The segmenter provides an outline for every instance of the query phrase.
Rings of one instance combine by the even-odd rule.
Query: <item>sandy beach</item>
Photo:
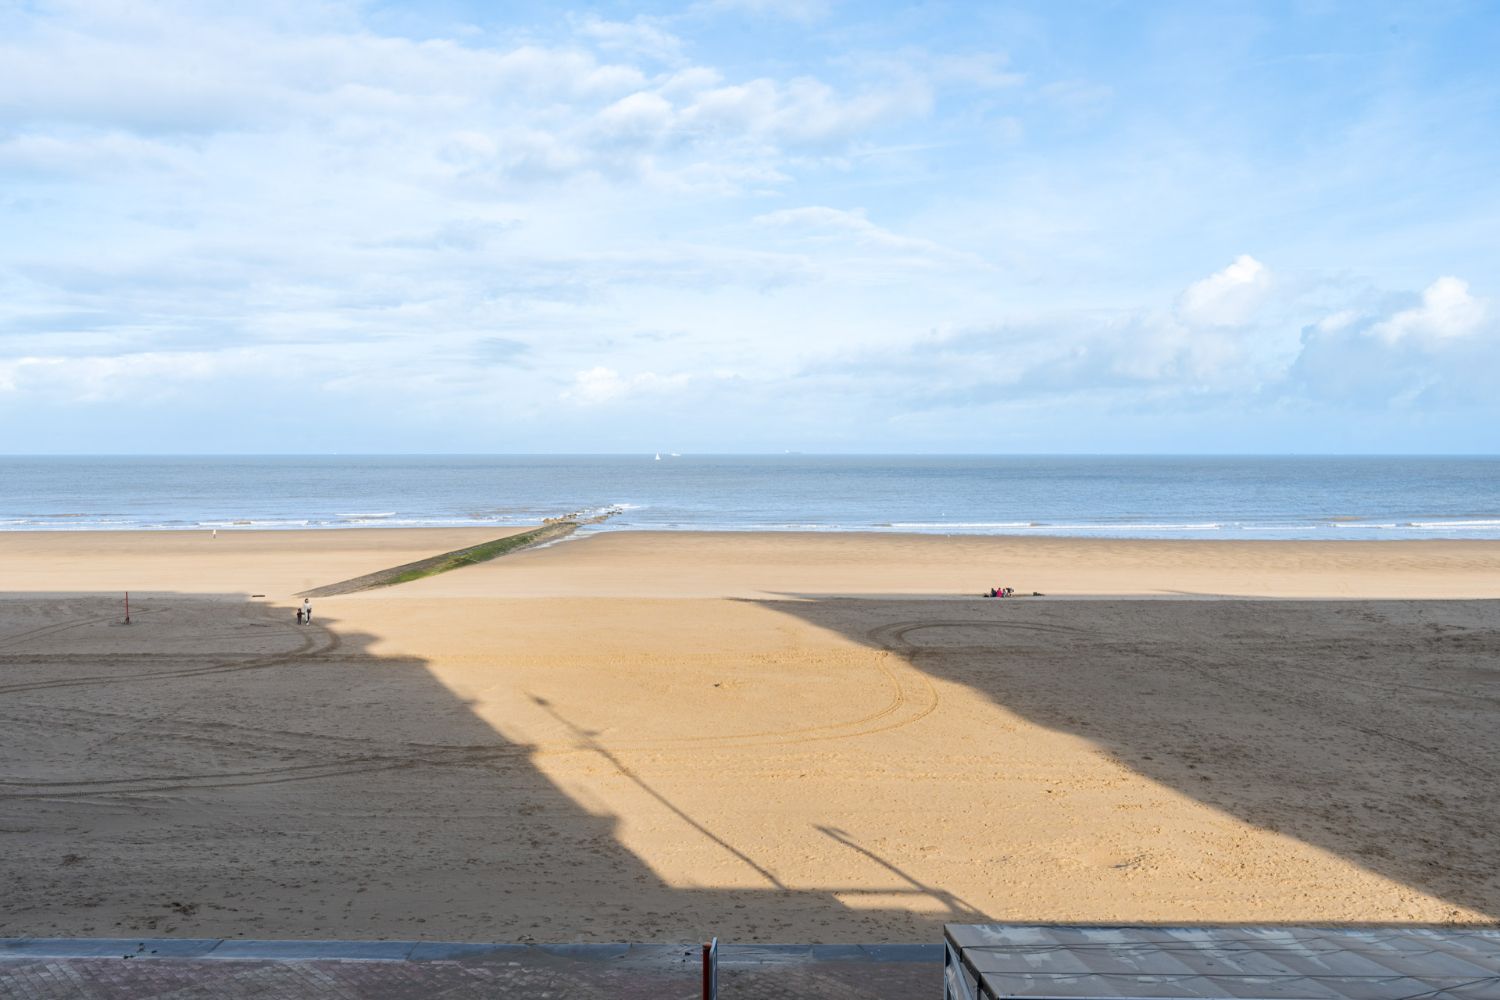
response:
[[[296,592],[496,537],[492,529],[377,529],[316,532],[0,533],[0,935],[137,935],[495,940],[935,941],[944,920],[1211,922],[1493,922],[1500,918],[1500,806],[1500,542],[1188,542],[871,535],[607,532],[384,590],[317,600],[313,626],[295,625]],[[1000,602],[969,596],[998,583],[1049,596]],[[121,626],[122,591],[132,591],[132,626]]]

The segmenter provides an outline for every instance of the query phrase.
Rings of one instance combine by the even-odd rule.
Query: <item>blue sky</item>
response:
[[[0,452],[1479,452],[1494,453],[1500,414],[1500,71],[1500,8],[1484,3],[855,4],[813,0],[705,0],[685,5],[0,2]]]

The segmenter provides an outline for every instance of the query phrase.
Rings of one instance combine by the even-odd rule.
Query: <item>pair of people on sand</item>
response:
[[[296,614],[297,625],[310,624],[312,621],[312,607],[310,603],[310,599],[305,598],[302,606],[297,609]]]

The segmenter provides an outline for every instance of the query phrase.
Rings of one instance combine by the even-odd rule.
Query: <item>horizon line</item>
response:
[[[1168,451],[1154,452],[985,452],[747,451],[662,453],[652,450],[599,452],[566,451],[546,452],[392,452],[360,451],[297,452],[61,452],[0,453],[0,461],[34,459],[330,459],[379,458],[395,459],[480,458],[503,459],[548,458],[603,459],[624,458],[753,458],[982,459],[1038,459],[1059,458],[1098,459],[1500,459],[1500,453],[1470,452],[1251,452]]]

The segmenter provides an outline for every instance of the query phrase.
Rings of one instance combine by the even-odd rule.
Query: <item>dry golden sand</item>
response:
[[[12,532],[0,534],[0,592],[44,593],[149,591],[236,595],[263,594],[285,601],[292,593],[475,544],[521,530],[499,531],[488,529],[225,531],[215,536],[206,531],[99,532]]]
[[[482,540],[485,532],[379,530],[318,533],[0,534],[0,935],[137,935],[534,940],[693,939],[710,932],[735,941],[935,940],[943,920],[1296,921],[1492,921],[1499,915],[1500,601],[1500,543],[1203,543],[612,532],[387,590],[318,601],[314,626],[293,624],[294,591]],[[1055,594],[1151,594],[1155,601],[955,598],[996,583]],[[1309,600],[1173,600],[1221,594]],[[116,624],[127,586],[136,624]]]

